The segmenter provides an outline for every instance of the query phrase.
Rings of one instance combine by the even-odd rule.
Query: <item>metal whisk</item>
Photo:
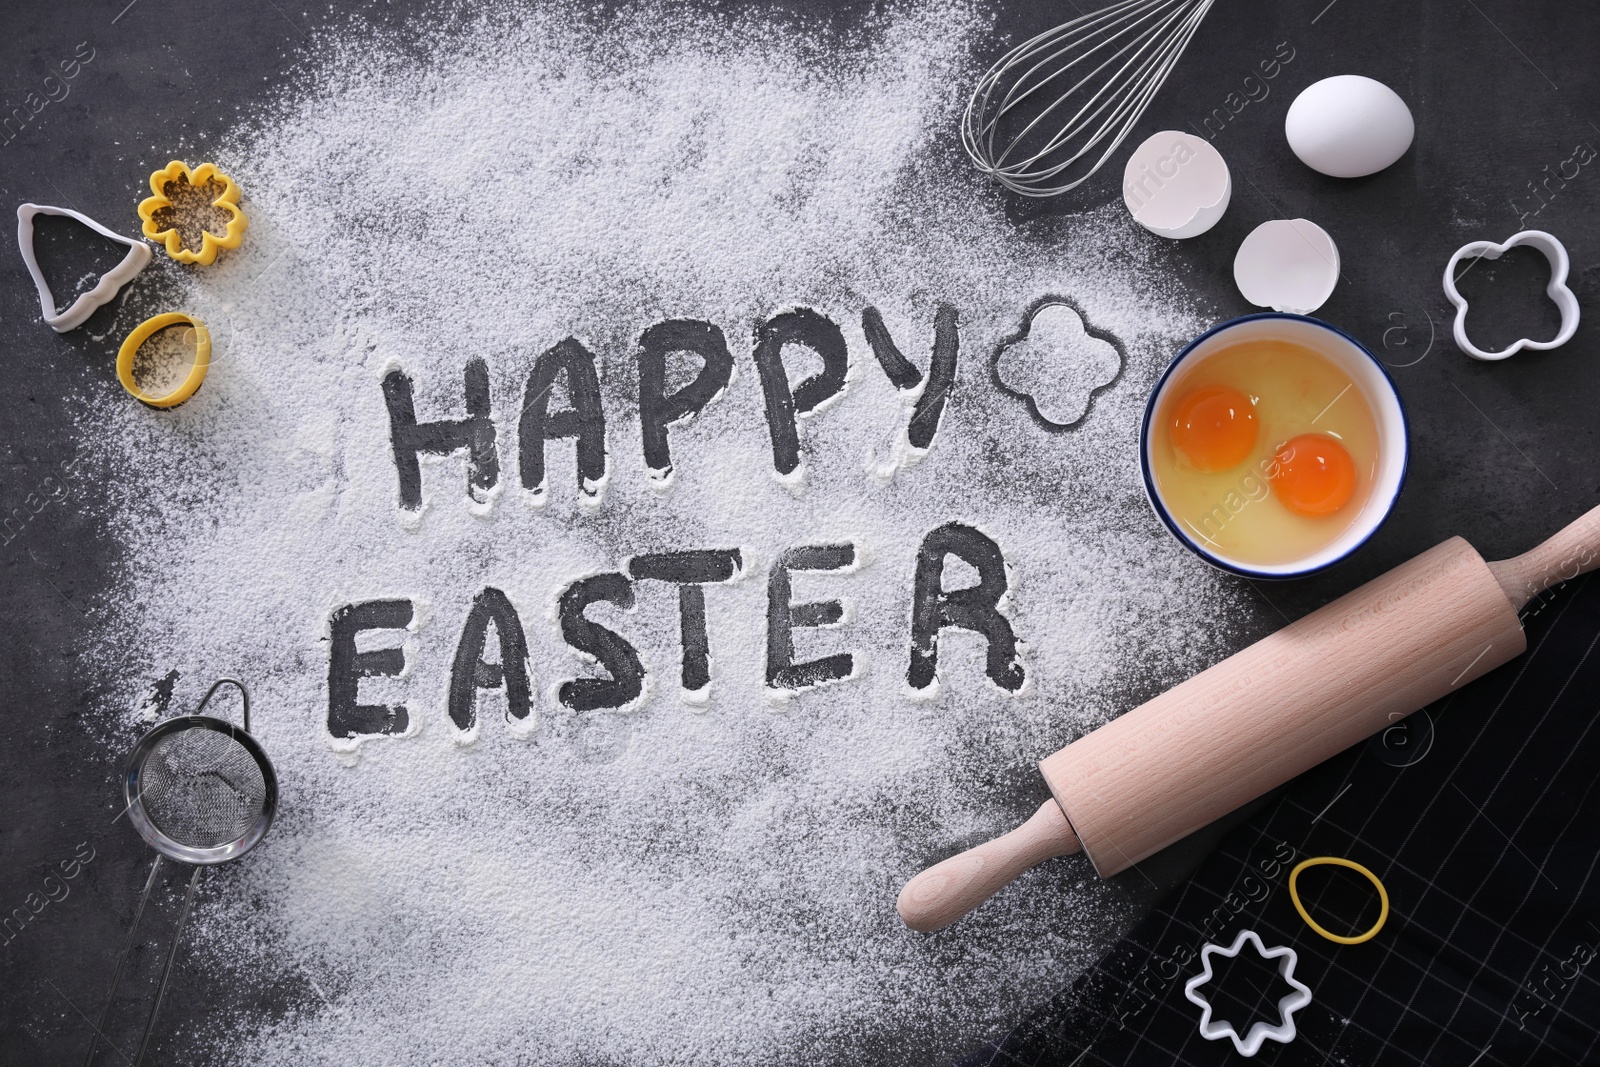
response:
[[[981,79],[966,109],[962,125],[963,146],[978,168],[1015,192],[1032,197],[1052,196],[1071,190],[1093,175],[1129,134],[1181,56],[1214,0],[1122,0],[1103,9],[1077,18],[1029,40],[1005,55]],[[1098,157],[1088,161],[1102,144]]]
[[[242,682],[227,677],[213,683],[193,715],[174,717],[155,725],[134,747],[123,782],[128,816],[140,835],[158,852],[114,971],[112,983],[84,1064],[92,1065],[129,954],[164,858],[189,863],[194,867],[133,1067],[137,1067],[148,1047],[201,872],[207,867],[239,858],[263,839],[277,807],[278,785],[270,760],[249,732],[249,695]],[[243,730],[226,721],[200,714],[220,687],[232,684],[241,691]]]

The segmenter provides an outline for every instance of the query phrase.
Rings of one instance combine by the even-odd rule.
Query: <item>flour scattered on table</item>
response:
[[[103,676],[137,678],[105,713],[127,735],[145,686],[176,668],[175,712],[223,672],[252,681],[259,736],[281,774],[283,807],[263,846],[208,881],[191,952],[215,998],[239,988],[231,1060],[259,1064],[914,1062],[959,1053],[1071,979],[1122,924],[1123,904],[1078,858],[1042,866],[952,931],[929,938],[903,930],[892,909],[898,887],[924,864],[1004,828],[1038,803],[1037,759],[1102,720],[1227,651],[1211,621],[1250,609],[1160,532],[1138,490],[1134,437],[1145,391],[1176,345],[1204,325],[1180,292],[1161,288],[1161,249],[1120,208],[1014,227],[999,196],[961,166],[952,133],[982,20],[964,6],[937,6],[839,27],[742,22],[665,10],[591,17],[543,7],[407,36],[344,34],[272,116],[207,149],[243,188],[252,223],[244,248],[201,274],[166,270],[162,301],[206,320],[215,345],[205,389],[177,412],[150,412],[109,389],[89,405],[82,432],[114,474],[128,573],[96,657]],[[1035,301],[1066,293],[1127,349],[1128,367],[1072,434],[1046,435],[990,381],[990,356]],[[941,626],[936,608],[964,587],[984,632]],[[271,988],[295,1003],[271,1018],[252,1009],[250,990]]]

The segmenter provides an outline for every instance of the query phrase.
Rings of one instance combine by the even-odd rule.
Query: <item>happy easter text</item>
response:
[[[631,610],[640,584],[656,582],[676,590],[679,605],[682,690],[703,699],[711,683],[705,587],[738,580],[746,563],[739,548],[700,547],[632,556],[616,570],[577,578],[557,594],[557,620],[563,642],[604,673],[561,682],[555,699],[574,712],[633,707],[644,698],[646,671],[636,648],[623,635],[586,617],[586,609],[600,602]],[[1015,634],[1002,606],[1009,585],[1005,560],[997,542],[972,525],[949,521],[926,534],[916,552],[906,681],[912,692],[927,692],[936,684],[940,633],[952,626],[977,633],[986,643],[985,674],[1001,691],[1017,693],[1027,680]],[[539,501],[548,492],[547,442],[574,439],[578,492],[597,499],[609,475],[604,412],[595,356],[571,336],[538,355],[527,378],[518,422],[517,479]],[[775,475],[791,480],[802,467],[798,420],[843,393],[850,363],[840,325],[814,310],[799,307],[768,318],[756,326],[752,355],[763,395]],[[710,322],[672,318],[645,329],[637,347],[638,411],[648,474],[664,481],[672,476],[670,428],[692,419],[727,389],[734,377],[734,359],[722,329]],[[389,369],[382,381],[401,510],[415,515],[423,508],[420,457],[465,454],[468,497],[478,505],[492,500],[503,478],[486,363],[476,358],[464,367],[465,417],[420,423],[415,416],[412,381],[401,368]],[[360,679],[401,676],[408,666],[403,648],[366,648],[365,632],[406,630],[415,624],[418,608],[408,599],[376,599],[340,606],[329,619],[328,732],[335,739],[406,734],[412,722],[404,704],[362,703]],[[855,544],[798,544],[780,552],[767,570],[765,684],[776,693],[796,692],[858,676],[854,652],[795,662],[794,630],[838,624],[845,614],[840,600],[793,602],[792,575],[797,572],[848,572],[859,564]],[[533,710],[528,645],[520,614],[504,592],[489,585],[477,594],[459,635],[448,684],[448,715],[458,730],[474,731],[480,692],[500,689],[511,719],[526,719]],[[959,344],[957,311],[943,304],[936,310],[931,358],[926,375],[901,353],[877,309],[865,308],[861,325],[874,356],[893,386],[916,396],[907,427],[907,444],[917,452],[930,449],[954,387]],[[807,349],[822,361],[820,370],[792,385],[784,356],[790,345]],[[700,361],[694,378],[677,389],[667,389],[667,359],[683,353]],[[977,571],[977,583],[947,590],[942,575],[951,556]],[[565,385],[565,399],[553,410],[556,383]],[[492,629],[497,656],[486,659]]]

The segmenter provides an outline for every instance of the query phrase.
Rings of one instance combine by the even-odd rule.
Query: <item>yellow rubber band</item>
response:
[[[210,363],[211,345],[209,334],[203,323],[189,314],[170,312],[150,317],[133,330],[124,340],[119,349],[117,361],[117,375],[124,388],[138,400],[154,408],[170,408],[182,403],[194,394],[205,377]],[[155,396],[145,393],[134,380],[133,368],[137,352],[157,331],[179,324],[188,324],[194,329],[196,344],[195,359],[185,380],[173,391],[164,395]]]
[[[1389,914],[1390,906],[1385,887],[1374,873],[1363,865],[1344,858],[1324,856],[1307,859],[1298,864],[1292,869],[1289,879],[1289,891],[1292,903],[1301,917],[1316,933],[1333,942],[1348,945],[1360,944],[1373,938],[1383,927]],[[1367,878],[1377,890],[1381,904],[1380,914],[1375,924],[1368,930],[1356,936],[1350,937],[1335,934],[1325,929],[1314,920],[1302,903],[1297,891],[1297,878],[1304,869],[1320,865],[1334,865],[1354,870]]]

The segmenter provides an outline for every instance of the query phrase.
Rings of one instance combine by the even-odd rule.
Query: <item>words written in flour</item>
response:
[[[514,474],[492,414],[488,365],[472,358],[463,369],[464,417],[419,423],[414,410],[412,380],[401,367],[391,367],[382,381],[403,522],[419,522],[423,505],[421,457],[464,455],[468,498],[475,507],[490,507],[508,479],[515,479],[537,507],[547,501],[552,475],[545,450],[549,441],[573,440],[579,499],[598,508],[611,472],[596,356],[571,336],[538,354],[528,374],[518,416]],[[739,547],[695,547],[628,557],[616,570],[579,577],[557,593],[556,621],[563,641],[607,676],[573,678],[554,689],[558,703],[576,712],[634,708],[647,696],[646,668],[627,637],[586,617],[587,608],[600,602],[631,610],[639,584],[657,582],[676,589],[679,607],[682,691],[693,701],[709,697],[711,651],[706,619],[707,589],[743,578],[747,553]],[[913,696],[936,686],[940,633],[951,626],[973,631],[986,641],[985,675],[1000,690],[1017,694],[1027,681],[1018,641],[1006,612],[1009,577],[1000,545],[973,525],[949,521],[926,533],[915,553],[906,683]],[[758,323],[751,353],[761,388],[776,478],[797,488],[804,472],[799,419],[842,397],[850,368],[846,340],[838,324],[814,310],[796,307]],[[670,428],[695,418],[730,386],[736,366],[724,332],[711,322],[672,318],[645,329],[638,342],[638,415],[647,474],[663,486],[672,479]],[[336,739],[408,734],[413,724],[405,704],[362,703],[360,680],[406,674],[406,653],[402,647],[371,647],[371,631],[407,631],[416,623],[417,607],[409,598],[383,598],[342,605],[329,618],[328,732]],[[855,652],[796,662],[794,630],[840,624],[845,614],[839,600],[794,602],[791,575],[804,571],[847,572],[858,566],[859,546],[848,543],[797,544],[779,553],[767,570],[765,683],[780,695],[857,677]],[[488,585],[477,594],[460,633],[448,681],[448,716],[458,731],[475,732],[480,692],[501,689],[509,718],[526,721],[533,708],[532,673],[522,617],[503,590]],[[925,374],[901,353],[877,309],[866,307],[860,321],[872,353],[892,385],[913,400],[905,440],[913,458],[930,449],[954,388],[959,344],[957,311],[942,304],[935,314],[932,354]],[[784,359],[790,347],[804,348],[822,363],[817,372],[795,382]],[[691,381],[668,389],[668,359],[684,354],[699,362]],[[977,575],[976,583],[947,589],[944,568],[952,556]]]

